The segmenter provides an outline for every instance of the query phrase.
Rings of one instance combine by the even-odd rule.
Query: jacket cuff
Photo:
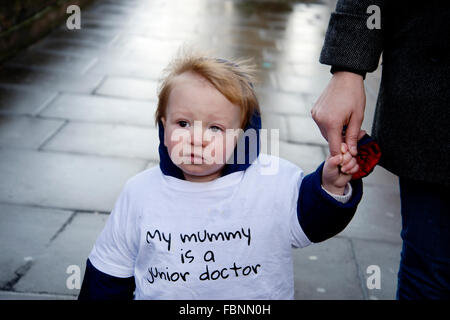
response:
[[[327,190],[323,187],[323,185],[321,186],[323,190],[324,190],[335,199],[340,202],[343,203],[344,203],[348,202],[352,195],[352,188],[350,183],[347,183],[344,190],[344,195],[340,195],[332,193]]]
[[[365,81],[366,76],[366,72],[364,71],[357,70],[349,68],[343,67],[331,66],[330,73],[334,74],[336,72],[342,71],[351,72],[362,76]]]
[[[371,72],[377,69],[382,49],[382,29],[369,29],[367,26],[367,21],[369,14],[360,15],[341,12],[333,12],[331,15],[323,47],[320,56],[320,63],[342,68],[347,68],[367,72]]]

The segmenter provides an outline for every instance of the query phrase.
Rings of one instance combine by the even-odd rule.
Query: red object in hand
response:
[[[365,177],[370,174],[378,163],[380,159],[381,155],[381,151],[379,146],[373,138],[366,134],[358,142],[357,149],[358,147],[358,153],[356,157],[359,167],[359,171],[352,175],[352,179],[359,179]]]

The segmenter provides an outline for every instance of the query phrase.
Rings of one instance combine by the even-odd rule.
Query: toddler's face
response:
[[[240,107],[233,104],[211,84],[207,80],[196,74],[188,72],[177,76],[169,97],[165,116],[162,120],[165,132],[164,143],[167,148],[172,161],[183,171],[186,180],[193,181],[209,181],[219,177],[226,162],[233,152],[237,141],[237,137],[230,139],[230,135],[226,136],[226,129],[240,129]]]

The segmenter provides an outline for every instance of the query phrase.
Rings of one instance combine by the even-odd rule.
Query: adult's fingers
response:
[[[341,153],[342,135],[342,126],[341,128],[337,127],[338,128],[332,127],[327,130],[327,133],[329,148],[331,156],[335,156]]]
[[[357,154],[357,147],[358,135],[359,135],[362,123],[362,119],[361,119],[354,114],[353,114],[349,121],[348,126],[346,132],[345,139],[348,146],[351,154],[354,156],[358,155]]]

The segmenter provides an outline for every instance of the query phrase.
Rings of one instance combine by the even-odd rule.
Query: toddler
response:
[[[252,69],[244,62],[219,59],[192,54],[179,57],[170,64],[159,91],[159,99],[156,114],[160,140],[160,164],[138,174],[127,181],[106,223],[89,256],[79,299],[294,299],[293,265],[291,248],[301,248],[327,239],[342,231],[352,218],[362,195],[362,181],[351,177],[360,168],[343,143],[341,156],[329,157],[312,173],[305,176],[300,168],[285,159],[260,152],[259,137],[261,122],[258,100],[253,89]]]

